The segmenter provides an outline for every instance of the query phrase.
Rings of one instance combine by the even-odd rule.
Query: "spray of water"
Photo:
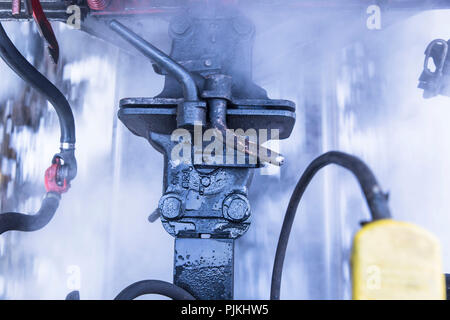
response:
[[[433,38],[450,38],[449,11],[424,13],[374,33],[369,32],[364,24],[352,23],[329,12],[294,14],[283,13],[276,19],[268,19],[265,12],[248,11],[256,26],[257,35],[254,50],[254,80],[269,92],[270,98],[292,99],[297,105],[297,122],[292,136],[281,144],[281,152],[286,155],[287,164],[273,175],[257,174],[250,192],[253,214],[253,223],[248,233],[237,241],[236,255],[235,298],[268,299],[273,258],[285,208],[297,179],[309,161],[322,152],[335,149],[358,155],[372,167],[384,187],[391,192],[391,207],[395,218],[416,223],[435,233],[441,241],[444,252],[450,250],[447,230],[449,203],[448,198],[450,168],[449,130],[450,102],[445,97],[425,101],[416,87],[426,45]],[[61,299],[71,290],[80,289],[83,299],[110,299],[131,282],[146,279],[172,280],[173,241],[158,221],[152,225],[145,219],[156,207],[162,188],[163,159],[145,140],[134,136],[116,119],[118,99],[128,96],[153,96],[159,93],[164,79],[154,74],[148,61],[139,57],[131,57],[80,32],[61,27],[58,32],[65,63],[61,78],[71,84],[66,92],[77,104],[75,115],[77,124],[79,173],[70,192],[64,198],[54,220],[43,231],[27,234],[14,233],[0,237],[0,292],[5,299],[42,298]],[[351,175],[329,168],[319,175],[311,186],[300,209],[290,242],[282,284],[282,298],[350,298],[349,253],[352,237],[360,221],[369,217],[359,190]],[[22,128],[14,129],[12,142],[18,153],[19,168],[2,169],[33,183],[37,195],[42,188],[43,173],[57,146],[57,121],[50,110],[37,132]],[[145,26],[145,37],[168,53],[167,23],[159,21]],[[13,97],[22,83],[1,63],[0,72],[7,81],[0,91],[0,101]],[[17,208],[31,212],[39,206],[39,197],[34,196]],[[22,34],[19,25],[8,24],[8,32],[18,35]],[[15,40],[24,53],[24,42],[17,36]],[[450,269],[450,259],[444,258],[444,268]],[[9,190],[10,195],[21,190]]]

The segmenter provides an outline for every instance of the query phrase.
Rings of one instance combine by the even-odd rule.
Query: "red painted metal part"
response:
[[[59,158],[55,158],[54,163],[46,170],[45,175],[45,187],[47,192],[53,192],[61,194],[67,192],[70,186],[70,185],[67,181],[67,179],[63,179],[62,183],[58,183],[58,175],[61,168],[61,163]]]
[[[89,7],[95,11],[90,12],[93,15],[101,16],[114,15],[132,15],[147,14],[170,13],[176,12],[190,3],[208,3],[217,0],[191,0],[167,1],[167,5],[164,1],[146,0],[113,0],[107,1],[108,5],[103,9],[95,9],[90,4],[90,2],[104,2],[99,0],[88,0]],[[221,0],[222,3],[231,5],[240,2],[237,0]]]
[[[163,13],[171,10],[173,8],[163,7],[159,7],[154,5],[154,1],[150,0],[110,0],[108,6],[103,9],[99,11],[94,11],[90,13],[93,15],[125,15],[142,14]]]
[[[39,0],[31,0],[33,15],[33,17],[37,24],[40,33],[47,43],[48,49],[54,63],[57,64],[59,57],[59,46],[51,25],[47,19],[43,10],[41,4]]]
[[[21,0],[12,0],[12,15],[19,15],[21,10]]]

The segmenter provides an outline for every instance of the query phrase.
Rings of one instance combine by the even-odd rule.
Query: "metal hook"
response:
[[[425,56],[424,67],[424,72],[429,75],[432,76],[436,75],[440,77],[443,73],[443,71],[447,57],[448,53],[448,42],[442,39],[438,39],[433,41],[432,41],[428,46],[425,52],[426,58]],[[429,59],[432,58],[431,54],[434,47],[439,44],[443,46],[443,48],[441,58],[439,65],[440,66],[436,66],[436,71],[434,72],[431,71],[428,66]]]

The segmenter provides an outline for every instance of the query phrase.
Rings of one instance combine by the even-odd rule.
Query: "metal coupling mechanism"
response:
[[[70,187],[70,181],[75,177],[76,173],[76,162],[74,157],[68,157],[61,153],[57,154],[53,157],[52,164],[45,172],[45,187],[47,192],[54,192],[60,194],[67,192]]]

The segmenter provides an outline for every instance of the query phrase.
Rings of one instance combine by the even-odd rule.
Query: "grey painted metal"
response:
[[[157,64],[158,67],[167,71],[170,75],[176,79],[183,89],[183,93],[184,101],[178,104],[177,117],[177,125],[180,127],[191,127],[197,124],[204,125],[206,121],[206,108],[204,103],[199,101],[197,86],[193,77],[185,68],[163,52],[149,43],[129,29],[114,19],[110,24],[111,29],[147,57]]]
[[[235,239],[244,234],[250,225],[250,208],[247,200],[248,188],[250,184],[253,172],[248,168],[226,168],[222,167],[208,168],[203,168],[196,166],[191,162],[176,164],[171,161],[168,157],[177,143],[170,140],[170,136],[150,133],[150,142],[154,147],[165,155],[164,194],[160,200],[158,207],[163,225],[167,232],[175,237],[188,237],[199,238],[204,235],[213,238],[226,238]],[[231,196],[238,197],[247,203],[248,207],[245,213],[246,219],[238,221],[223,212],[231,205],[227,199]],[[237,210],[234,204],[231,210]]]
[[[257,99],[232,99],[227,106],[227,124],[229,129],[236,129],[240,128],[245,131],[252,128],[256,130],[263,129],[269,130],[274,129],[279,130],[279,135],[280,139],[285,139],[289,137],[295,124],[295,106],[292,102],[287,100]],[[131,131],[135,134],[142,137],[147,138],[150,132],[155,132],[163,134],[171,134],[177,127],[176,117],[177,115],[177,106],[181,99],[157,98],[127,98],[120,101],[120,109],[118,113],[119,118],[127,127]]]

